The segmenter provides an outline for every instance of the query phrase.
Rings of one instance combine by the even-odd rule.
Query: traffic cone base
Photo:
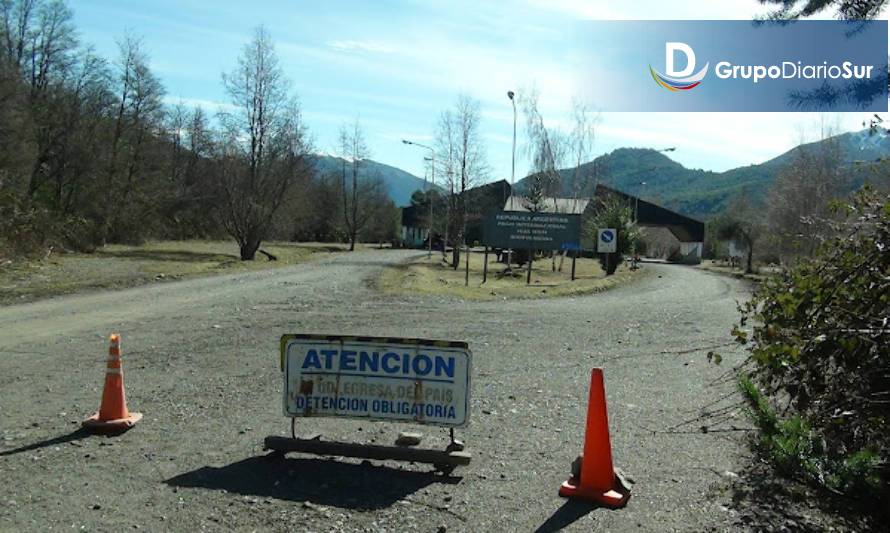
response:
[[[559,489],[559,496],[579,499],[598,504],[612,509],[623,507],[631,496],[629,490],[622,484],[613,467],[606,403],[603,372],[602,368],[594,368],[591,373],[591,377],[583,451],[579,465],[577,459],[572,466],[572,475]]]
[[[82,422],[82,426],[87,429],[97,433],[110,434],[121,433],[133,427],[137,422],[141,420],[143,415],[137,412],[129,412],[127,418],[116,419],[103,421],[99,419],[99,412]]]
[[[586,487],[582,487],[579,479],[572,477],[561,485],[559,491],[559,495],[563,497],[585,500],[594,503],[611,508],[620,508],[625,506],[630,496],[629,492],[621,491],[618,487],[604,492]]]
[[[114,434],[123,432],[134,426],[142,417],[142,413],[130,412],[127,408],[124,387],[120,345],[120,337],[117,333],[110,336],[109,354],[106,363],[106,376],[99,411],[82,423],[82,427],[97,433]]]

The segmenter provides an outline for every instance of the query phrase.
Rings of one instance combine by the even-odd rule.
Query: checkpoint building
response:
[[[683,263],[697,263],[701,261],[704,246],[705,226],[703,222],[601,184],[597,184],[593,198],[570,198],[548,197],[543,200],[542,211],[550,213],[578,214],[582,216],[582,228],[586,227],[587,222],[594,214],[599,201],[609,196],[616,196],[624,201],[636,213],[637,224],[644,229],[644,234],[654,235],[659,234],[669,236],[671,249],[676,246]],[[504,179],[468,190],[468,208],[467,241],[471,244],[482,240],[482,222],[488,214],[500,210],[511,212],[529,212],[527,202],[520,194],[512,194],[511,186]],[[426,241],[428,232],[426,208],[419,206],[410,206],[402,209],[401,239],[404,246],[413,247],[422,247]],[[582,248],[591,251],[595,244],[590,236],[582,233]],[[437,204],[433,207],[439,211],[446,207]]]

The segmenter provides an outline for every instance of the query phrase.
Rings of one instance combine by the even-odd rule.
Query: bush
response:
[[[890,455],[890,275],[890,199],[866,190],[856,194],[850,205],[834,207],[847,215],[834,229],[837,236],[828,241],[812,259],[802,261],[779,277],[765,281],[743,309],[742,328],[749,321],[755,323],[750,334],[737,327],[734,332],[738,341],[748,345],[750,353],[750,377],[742,376],[742,391],[753,407],[754,418],[762,432],[761,444],[780,470],[815,482],[831,490],[875,501],[888,497],[888,459]]]
[[[593,216],[588,223],[587,231],[594,243],[598,241],[598,229],[613,228],[617,230],[617,252],[610,254],[598,254],[600,262],[607,275],[611,275],[615,272],[625,256],[629,254],[640,240],[640,234],[639,229],[633,221],[633,212],[623,199],[615,195],[609,194],[598,199],[598,203]]]
[[[45,208],[30,202],[22,200],[9,192],[0,194],[0,256],[34,258],[43,256],[50,248],[69,248],[79,251],[92,251],[94,248],[93,227],[83,219],[75,217],[62,218]]]

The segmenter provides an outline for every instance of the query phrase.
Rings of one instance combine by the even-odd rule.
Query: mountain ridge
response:
[[[841,134],[818,141],[802,144],[764,162],[718,172],[687,168],[659,151],[646,148],[619,148],[581,165],[579,195],[591,196],[597,182],[656,203],[690,216],[707,219],[721,212],[733,197],[744,192],[753,196],[757,201],[762,200],[781,171],[795,160],[800,150],[825,150],[830,143],[837,143],[842,164],[850,168],[852,187],[861,185],[864,178],[854,164],[858,161],[872,161],[890,155],[890,136],[883,132],[872,134],[867,130]],[[571,196],[571,179],[575,166],[560,170],[562,195]],[[529,176],[516,183],[516,191],[520,192],[528,185]]]
[[[389,196],[398,207],[410,205],[411,195],[418,190],[425,190],[427,183],[424,179],[418,177],[408,172],[393,166],[367,158],[362,160],[359,166],[359,175],[360,179],[374,178],[379,177],[383,182]],[[323,153],[317,153],[310,156],[318,175],[322,176],[334,174],[340,175],[342,162],[352,163],[349,159],[335,155]]]

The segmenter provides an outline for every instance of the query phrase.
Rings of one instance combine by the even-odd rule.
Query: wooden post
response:
[[[470,254],[470,250],[469,245],[465,245],[465,253],[466,257],[465,262],[465,286],[468,286],[469,280],[469,270]]]
[[[527,285],[531,284],[530,283],[532,268],[533,259],[534,255],[534,250],[530,249],[529,250],[528,264],[527,273]]]
[[[573,253],[571,269],[571,279],[573,282],[576,278],[576,259],[578,254],[578,250],[574,250]]]
[[[377,460],[391,460],[459,466],[470,465],[471,456],[468,452],[452,452],[418,448],[351,443],[316,439],[297,439],[278,436],[267,436],[264,442],[264,449],[285,453],[290,452],[296,452],[319,455],[331,455],[345,457],[365,458]]]
[[[488,261],[489,247],[485,246],[484,250],[484,254],[483,277],[483,284],[486,283],[487,279]]]

